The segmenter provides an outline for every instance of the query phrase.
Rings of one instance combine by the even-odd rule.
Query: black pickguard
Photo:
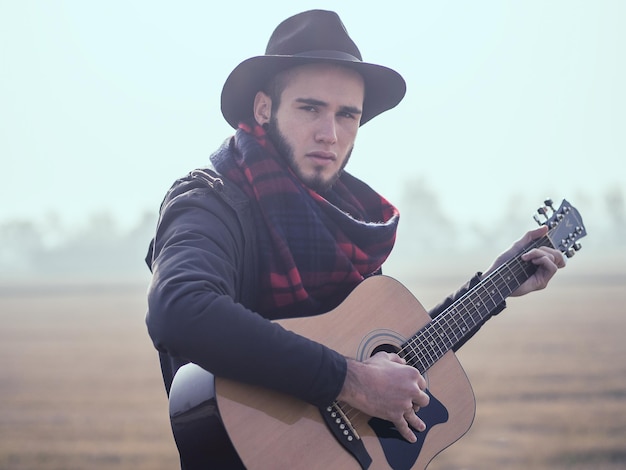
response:
[[[430,397],[430,401],[429,405],[419,410],[418,415],[426,424],[426,430],[420,433],[416,431],[417,443],[410,443],[403,438],[391,422],[377,418],[370,418],[369,424],[377,436],[383,449],[387,461],[392,469],[397,470],[409,470],[413,467],[419,456],[428,433],[435,425],[447,422],[449,418],[448,412],[444,405],[431,394],[427,389],[426,391]]]

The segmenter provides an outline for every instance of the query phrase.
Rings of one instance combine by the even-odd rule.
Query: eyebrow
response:
[[[295,102],[311,105],[322,107],[327,107],[328,103],[323,101],[312,98],[297,98]],[[362,115],[362,109],[352,106],[340,106],[340,112],[346,112],[357,115]]]

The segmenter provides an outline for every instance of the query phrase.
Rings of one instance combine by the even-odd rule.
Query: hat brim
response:
[[[364,124],[376,116],[396,106],[403,98],[406,92],[406,83],[400,74],[389,68],[382,66],[354,60],[338,59],[325,57],[279,56],[266,55],[253,57],[242,62],[231,72],[224,85],[221,97],[221,108],[223,116],[230,125],[236,129],[241,121],[251,118],[253,114],[253,104],[256,93],[264,87],[271,78],[279,72],[292,67],[322,62],[332,63],[352,68],[363,77],[365,86],[365,95],[360,125]]]

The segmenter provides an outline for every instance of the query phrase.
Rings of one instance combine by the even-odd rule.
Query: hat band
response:
[[[348,53],[343,52],[339,51],[329,50],[315,50],[313,51],[307,51],[293,54],[293,57],[311,58],[324,59],[332,59],[348,61],[353,62],[362,62],[362,60]]]

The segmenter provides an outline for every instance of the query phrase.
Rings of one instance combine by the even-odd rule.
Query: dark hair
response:
[[[288,68],[279,72],[270,79],[262,91],[265,93],[271,98],[272,102],[271,110],[274,115],[280,105],[282,93],[287,86],[289,80],[289,76],[292,69]]]

